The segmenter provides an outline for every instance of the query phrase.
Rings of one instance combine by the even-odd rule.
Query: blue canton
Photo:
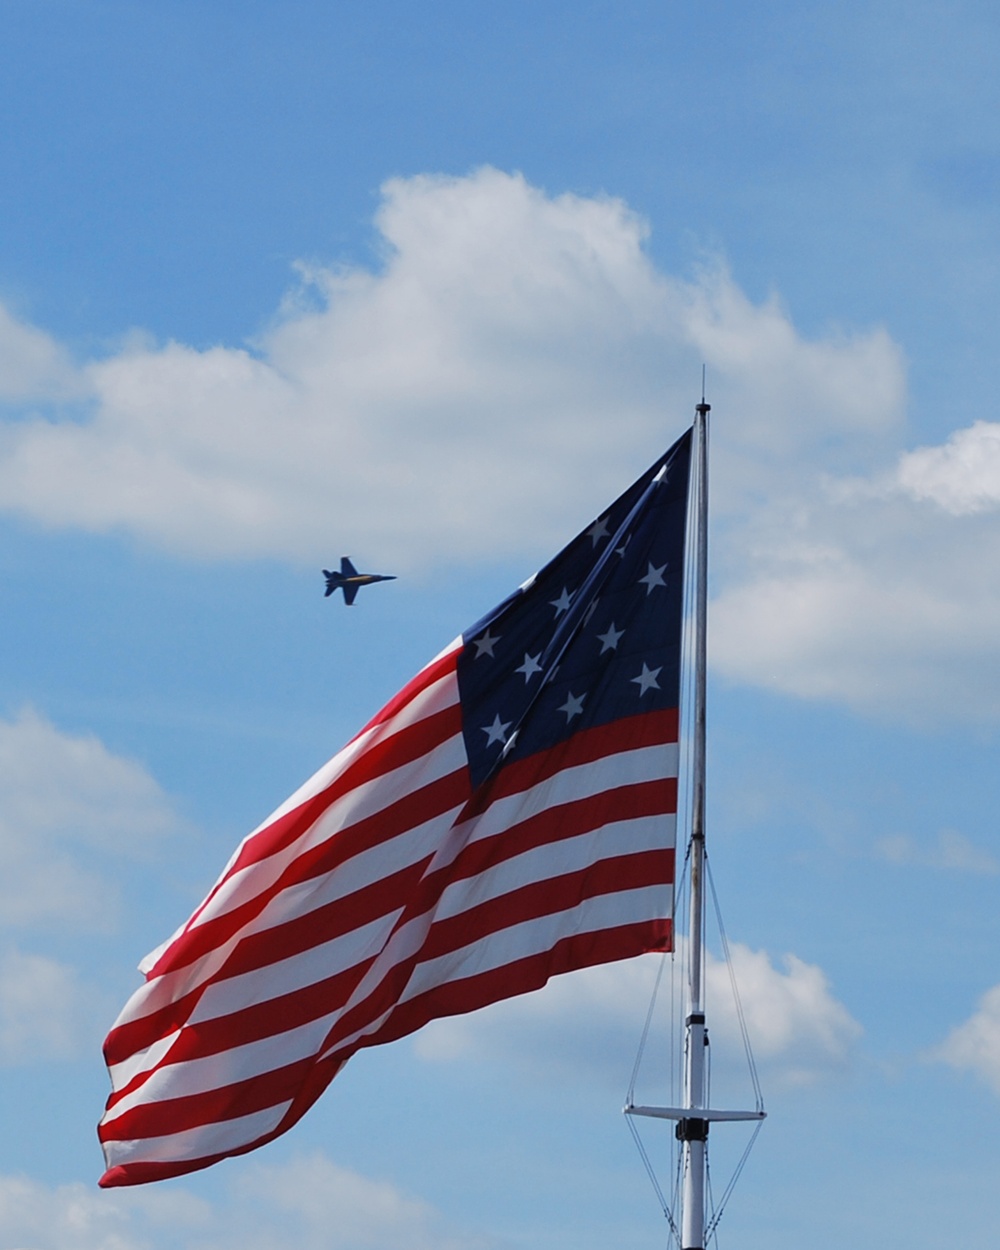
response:
[[[651,711],[678,707],[679,695],[684,556],[691,438],[690,430],[609,508],[521,588],[464,634],[458,672],[465,741],[473,784],[478,785],[502,764],[552,747],[580,731]]]

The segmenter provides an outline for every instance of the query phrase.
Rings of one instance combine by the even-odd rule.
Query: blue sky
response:
[[[0,17],[0,1100],[0,1250],[272,1249],[293,1239],[308,1250],[531,1250],[664,1245],[665,1226],[619,1114],[653,974],[642,959],[359,1056],[294,1132],[255,1156],[131,1194],[97,1192],[96,1124],[107,1089],[99,1042],[138,979],[135,964],[185,917],[246,833],[347,739],[417,668],[579,530],[687,426],[706,364],[714,420],[709,843],[772,1114],[720,1230],[720,1245],[940,1245],[955,1234],[987,1241],[999,1218],[1000,1002],[997,730],[1000,717],[1000,421],[996,418],[1000,169],[1000,19],[987,3],[506,3],[130,3],[8,0]],[[400,580],[363,593],[353,610],[323,599],[320,569],[345,551]],[[724,994],[715,1028],[719,1085],[736,1090]]]

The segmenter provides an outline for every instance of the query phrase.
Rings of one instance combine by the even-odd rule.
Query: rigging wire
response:
[[[633,1117],[625,1116],[628,1127],[664,1215],[668,1222],[676,1245],[680,1246],[680,1236],[673,1214],[677,1208],[680,1182],[679,1175],[675,1176],[673,1193],[667,1198],[660,1183],[654,1166]],[[665,953],[659,965],[628,1088],[626,1106],[634,1104],[635,1087],[645,1054],[668,957]],[[676,1047],[676,1000],[677,962],[672,951],[669,956],[671,997],[670,1010],[670,1095],[673,1102],[676,1086],[677,1070]],[[673,1143],[671,1149],[671,1171],[678,1172],[681,1159]],[[685,861],[677,892],[682,893],[687,874],[687,859]]]
[[[643,1059],[654,1017],[664,970],[667,962],[667,954],[663,953],[654,983],[650,1002],[640,1039],[627,1091],[626,1105],[633,1104],[635,1086]],[[675,1070],[674,1051],[676,1046],[675,1035],[676,1011],[675,1000],[676,996],[675,951],[671,951],[669,960],[671,967],[671,991],[670,1030],[671,1064],[670,1072],[671,1080],[671,1098],[674,1093]],[[687,860],[678,886],[682,892],[687,873]]]
[[[664,1214],[672,1228],[676,1233],[676,1228],[672,1213],[671,1205],[664,1194],[654,1167],[631,1116],[626,1116],[626,1121],[643,1163]]]
[[[726,966],[736,1009],[739,1026],[754,1092],[756,1109],[759,1113],[764,1110],[763,1098],[756,1065],[754,1058],[744,1011],[736,979],[727,935],[710,865],[706,854],[705,859],[706,875],[710,888]]]
[[[753,1130],[745,1148],[724,1191],[717,1210],[714,1213],[706,1229],[706,1240],[715,1233],[729,1199],[736,1186],[763,1125],[763,1120],[758,1120],[755,1124]]]
[[[673,1209],[677,1209],[680,1203],[682,1179],[682,1156],[680,1150],[675,1145],[674,1150],[675,1159],[674,1172],[673,1203]],[[677,1240],[678,1247],[680,1245],[680,1238],[678,1235]]]
[[[632,1105],[634,1101],[634,1090],[654,1014],[663,972],[666,962],[666,953],[660,960],[648,1009],[637,1052],[628,1088],[626,1105]]]
[[[706,1149],[705,1162],[705,1171],[706,1187],[708,1199],[708,1209],[712,1212],[713,1218],[709,1223],[702,1239],[707,1242],[712,1234],[707,1231],[715,1225],[713,1225],[716,1208],[715,1207],[709,1153]]]

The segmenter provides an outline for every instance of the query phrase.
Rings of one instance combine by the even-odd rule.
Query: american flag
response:
[[[293,1126],[356,1050],[408,1035],[434,1017],[461,1013],[540,987],[554,974],[671,947],[681,633],[690,431],[545,567],[432,661],[338,754],[240,845],[216,884],[188,921],[140,966],[147,979],[126,1006],[104,1044],[113,1089],[99,1130],[107,1165],[102,1186],[130,1185],[183,1174],[262,1145]]]

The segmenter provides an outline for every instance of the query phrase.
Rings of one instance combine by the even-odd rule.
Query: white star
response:
[[[574,716],[582,714],[584,700],[587,695],[575,696],[570,691],[566,703],[557,709],[567,715],[567,724],[572,720]]]
[[[658,675],[662,670],[662,666],[650,671],[644,661],[643,663],[642,673],[630,680],[634,683],[638,684],[640,688],[639,693],[641,697],[649,688],[660,689],[657,679]]]
[[[537,663],[541,653],[535,656],[531,656],[526,652],[524,658],[524,663],[514,671],[524,674],[526,684],[533,675],[542,671],[541,666]]]
[[[556,601],[550,601],[550,603],[556,610],[557,619],[560,615],[568,610],[571,604],[571,594],[565,586],[561,595]]]
[[[602,643],[600,655],[607,650],[616,650],[618,643],[625,631],[616,629],[615,625],[613,621],[606,634],[597,636]]]
[[[507,756],[512,750],[517,740],[519,733],[518,729],[515,729],[504,744],[501,754],[503,756]]]
[[[486,745],[489,746],[497,742],[504,744],[506,731],[512,722],[502,723],[500,720],[499,714],[497,713],[492,724],[488,726],[481,727],[482,732],[487,733],[487,741]]]
[[[598,541],[609,536],[607,522],[607,518],[602,518],[595,522],[594,524],[587,532],[592,542],[592,547],[596,547]]]
[[[639,579],[640,584],[645,584],[647,587],[647,597],[655,587],[665,587],[666,584],[662,576],[667,567],[666,563],[658,568],[654,568],[650,561],[648,564],[648,571],[645,577]]]
[[[619,554],[619,557],[624,558],[626,548],[632,535],[627,535],[621,545],[615,549],[615,554]]]
[[[487,631],[478,639],[473,640],[473,645],[477,648],[476,659],[480,658],[484,654],[494,658],[493,646],[500,640],[500,636],[492,636],[488,627]]]

